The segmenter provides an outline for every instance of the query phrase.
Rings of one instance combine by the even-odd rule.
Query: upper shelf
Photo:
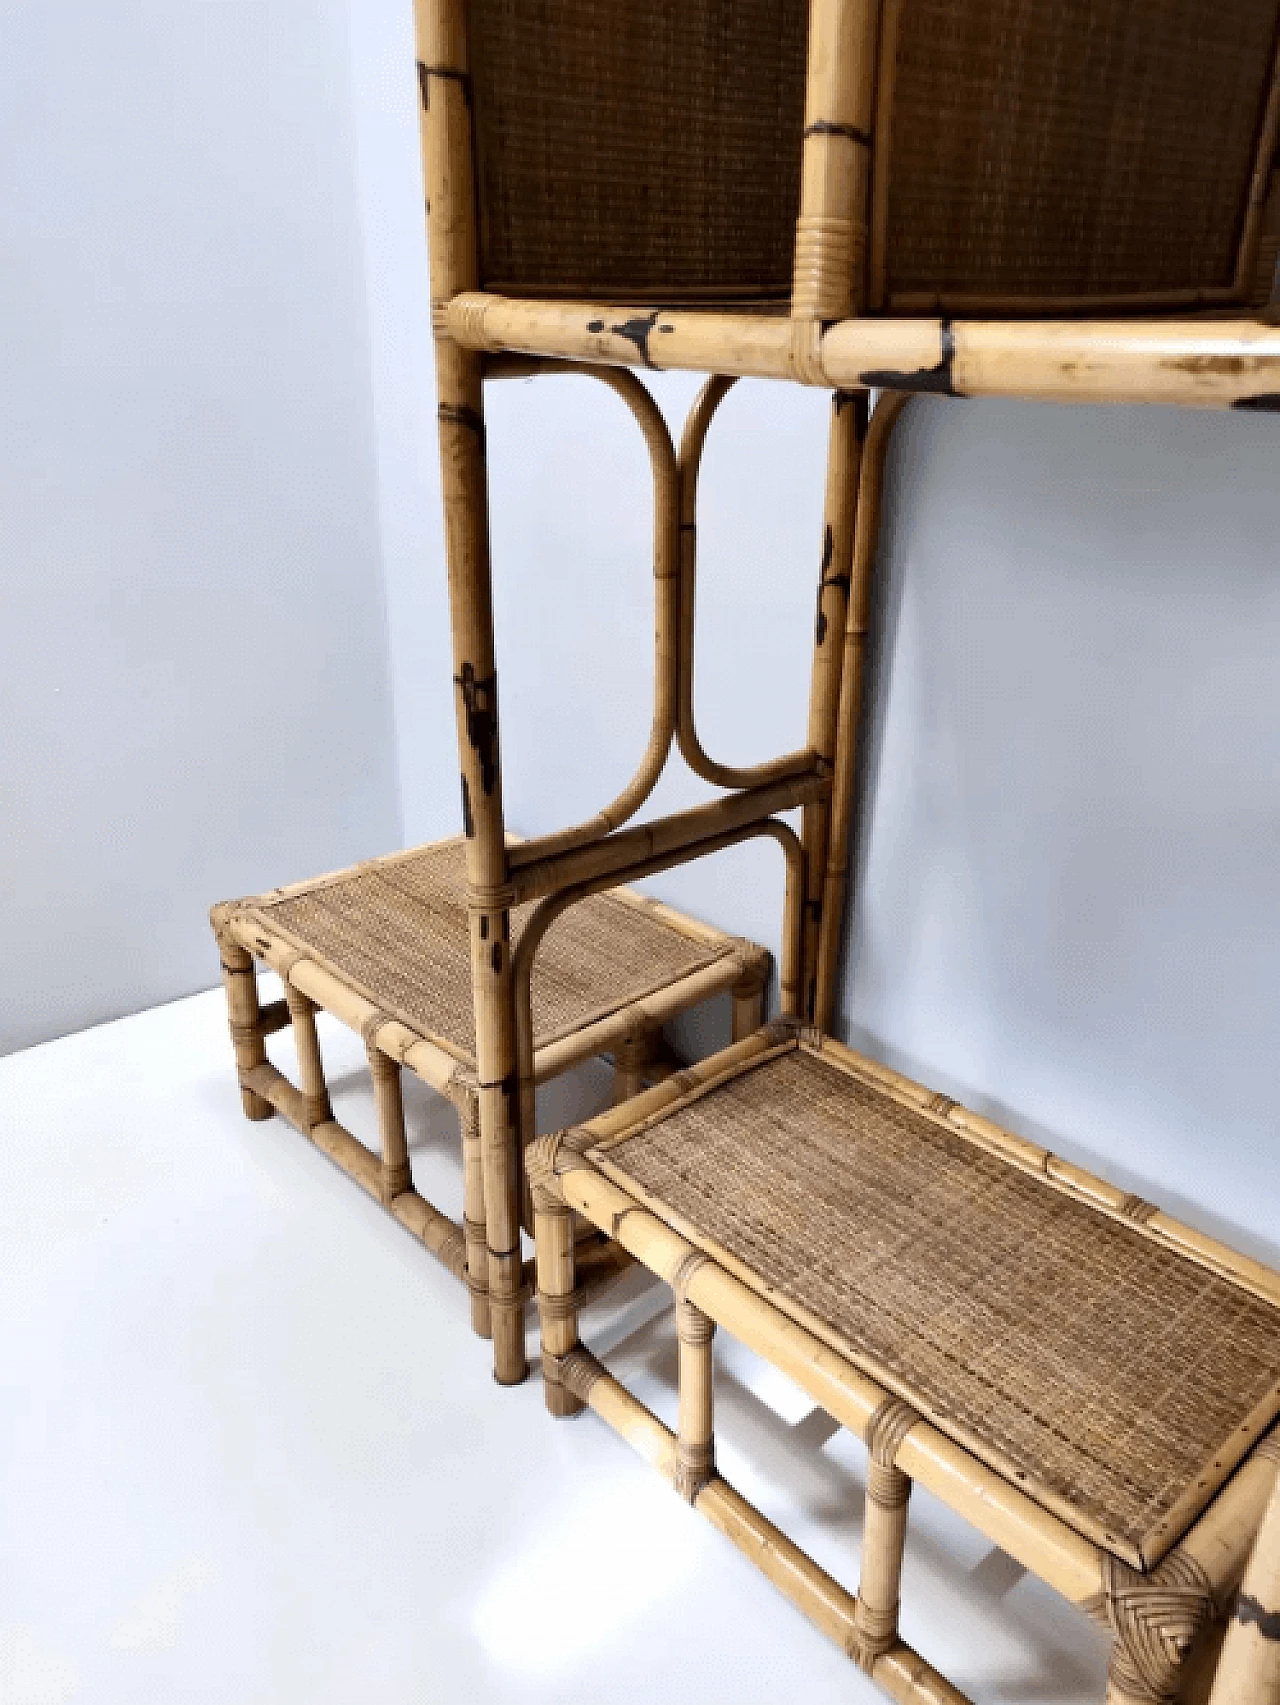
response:
[[[1273,192],[1280,109],[1280,0],[813,0],[468,0],[464,8],[481,290],[522,298],[700,305],[777,304],[830,320],[852,313],[997,317],[1217,310],[1263,305],[1271,298],[1280,238],[1280,193]]]
[[[460,349],[792,379],[821,386],[1261,409],[1280,408],[1280,315],[1274,305],[1280,238],[1280,0],[807,0],[435,0],[418,0],[436,325]]]

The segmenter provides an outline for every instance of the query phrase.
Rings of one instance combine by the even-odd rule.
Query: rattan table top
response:
[[[470,1061],[474,1061],[474,1023],[463,842],[438,842],[286,891],[245,900],[236,907],[303,951],[376,1006]],[[686,933],[634,897],[605,893],[573,906],[552,924],[535,958],[532,982],[535,1046],[543,1046],[727,956],[735,947],[734,939]],[[533,905],[514,908],[511,918],[513,948]]]
[[[1138,1567],[1151,1566],[1177,1541],[1280,1411],[1280,1309],[1124,1219],[1012,1161],[844,1065],[794,1046],[747,1067],[637,1129],[601,1143],[587,1158],[701,1248],[1085,1536]]]

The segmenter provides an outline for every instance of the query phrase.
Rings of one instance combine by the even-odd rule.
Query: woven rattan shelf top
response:
[[[236,909],[305,954],[386,1013],[472,1062],[474,1026],[463,842],[456,840],[429,845],[286,890],[241,901]],[[630,894],[602,894],[574,906],[552,924],[535,960],[532,984],[535,1046],[546,1045],[733,953],[738,942],[666,911]],[[512,911],[512,948],[532,906],[521,906]]]
[[[933,1112],[854,1063],[858,1057],[789,1044],[589,1151],[590,1161],[779,1308],[795,1318],[1078,1531],[1138,1567],[1151,1566],[1169,1550],[1280,1411],[1280,1308],[1171,1245],[1169,1239],[1035,1170],[1030,1144],[1021,1160],[955,1124],[966,1116],[942,1097]]]

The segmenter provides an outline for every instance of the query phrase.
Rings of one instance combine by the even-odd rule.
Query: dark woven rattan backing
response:
[[[981,1148],[954,1130],[807,1052],[788,1051],[716,1087],[640,1133],[604,1146],[600,1163],[697,1242],[736,1259],[774,1304],[817,1319],[852,1360],[1089,1537],[1136,1564],[1153,1563],[1191,1522],[1280,1409],[1280,1311],[1130,1227]]]
[[[886,253],[889,301],[904,293],[1042,298],[1167,293],[1231,286],[1274,62],[1280,7],[1268,0],[1042,0],[903,0],[893,84]]]
[[[704,301],[789,297],[799,185],[808,6],[796,0],[473,0],[468,8],[477,160],[482,286],[509,294]]]
[[[456,841],[424,847],[403,858],[374,864],[347,875],[319,879],[314,886],[285,897],[244,902],[272,930],[286,935],[364,997],[424,1035],[442,1039],[473,1059],[474,1024],[463,846]],[[676,929],[646,909],[605,893],[573,906],[551,926],[535,958],[532,988],[536,1044],[552,1041],[725,955],[731,943],[710,947]],[[513,947],[531,905],[512,912]]]

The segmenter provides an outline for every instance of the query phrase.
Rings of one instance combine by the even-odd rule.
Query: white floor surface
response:
[[[463,1293],[406,1232],[281,1120],[252,1126],[241,1117],[218,991],[0,1060],[0,1701],[5,1705],[426,1705],[520,1701],[535,1705],[742,1705],[802,1698],[806,1705],[869,1705],[879,1692],[593,1415],[556,1423],[545,1413],[537,1374],[515,1391],[493,1385],[486,1346],[469,1334]],[[902,1620],[905,1635],[980,1705],[1098,1705],[1106,1673],[1102,1638],[1076,1614],[918,1490],[913,1501]],[[855,1584],[862,1487],[862,1449],[787,1382],[719,1335],[718,1460],[726,1476],[848,1585]],[[660,1291],[634,1275],[583,1324],[586,1338],[663,1415],[674,1417],[674,1339]],[[407,1098],[418,1186],[457,1213],[461,1181],[452,1113],[413,1081]],[[337,1115],[370,1141],[374,1118],[359,1039],[321,1019]],[[607,1083],[603,1066],[559,1087],[541,1122],[582,1115]],[[273,1038],[272,1051],[290,1069],[288,1039]]]

